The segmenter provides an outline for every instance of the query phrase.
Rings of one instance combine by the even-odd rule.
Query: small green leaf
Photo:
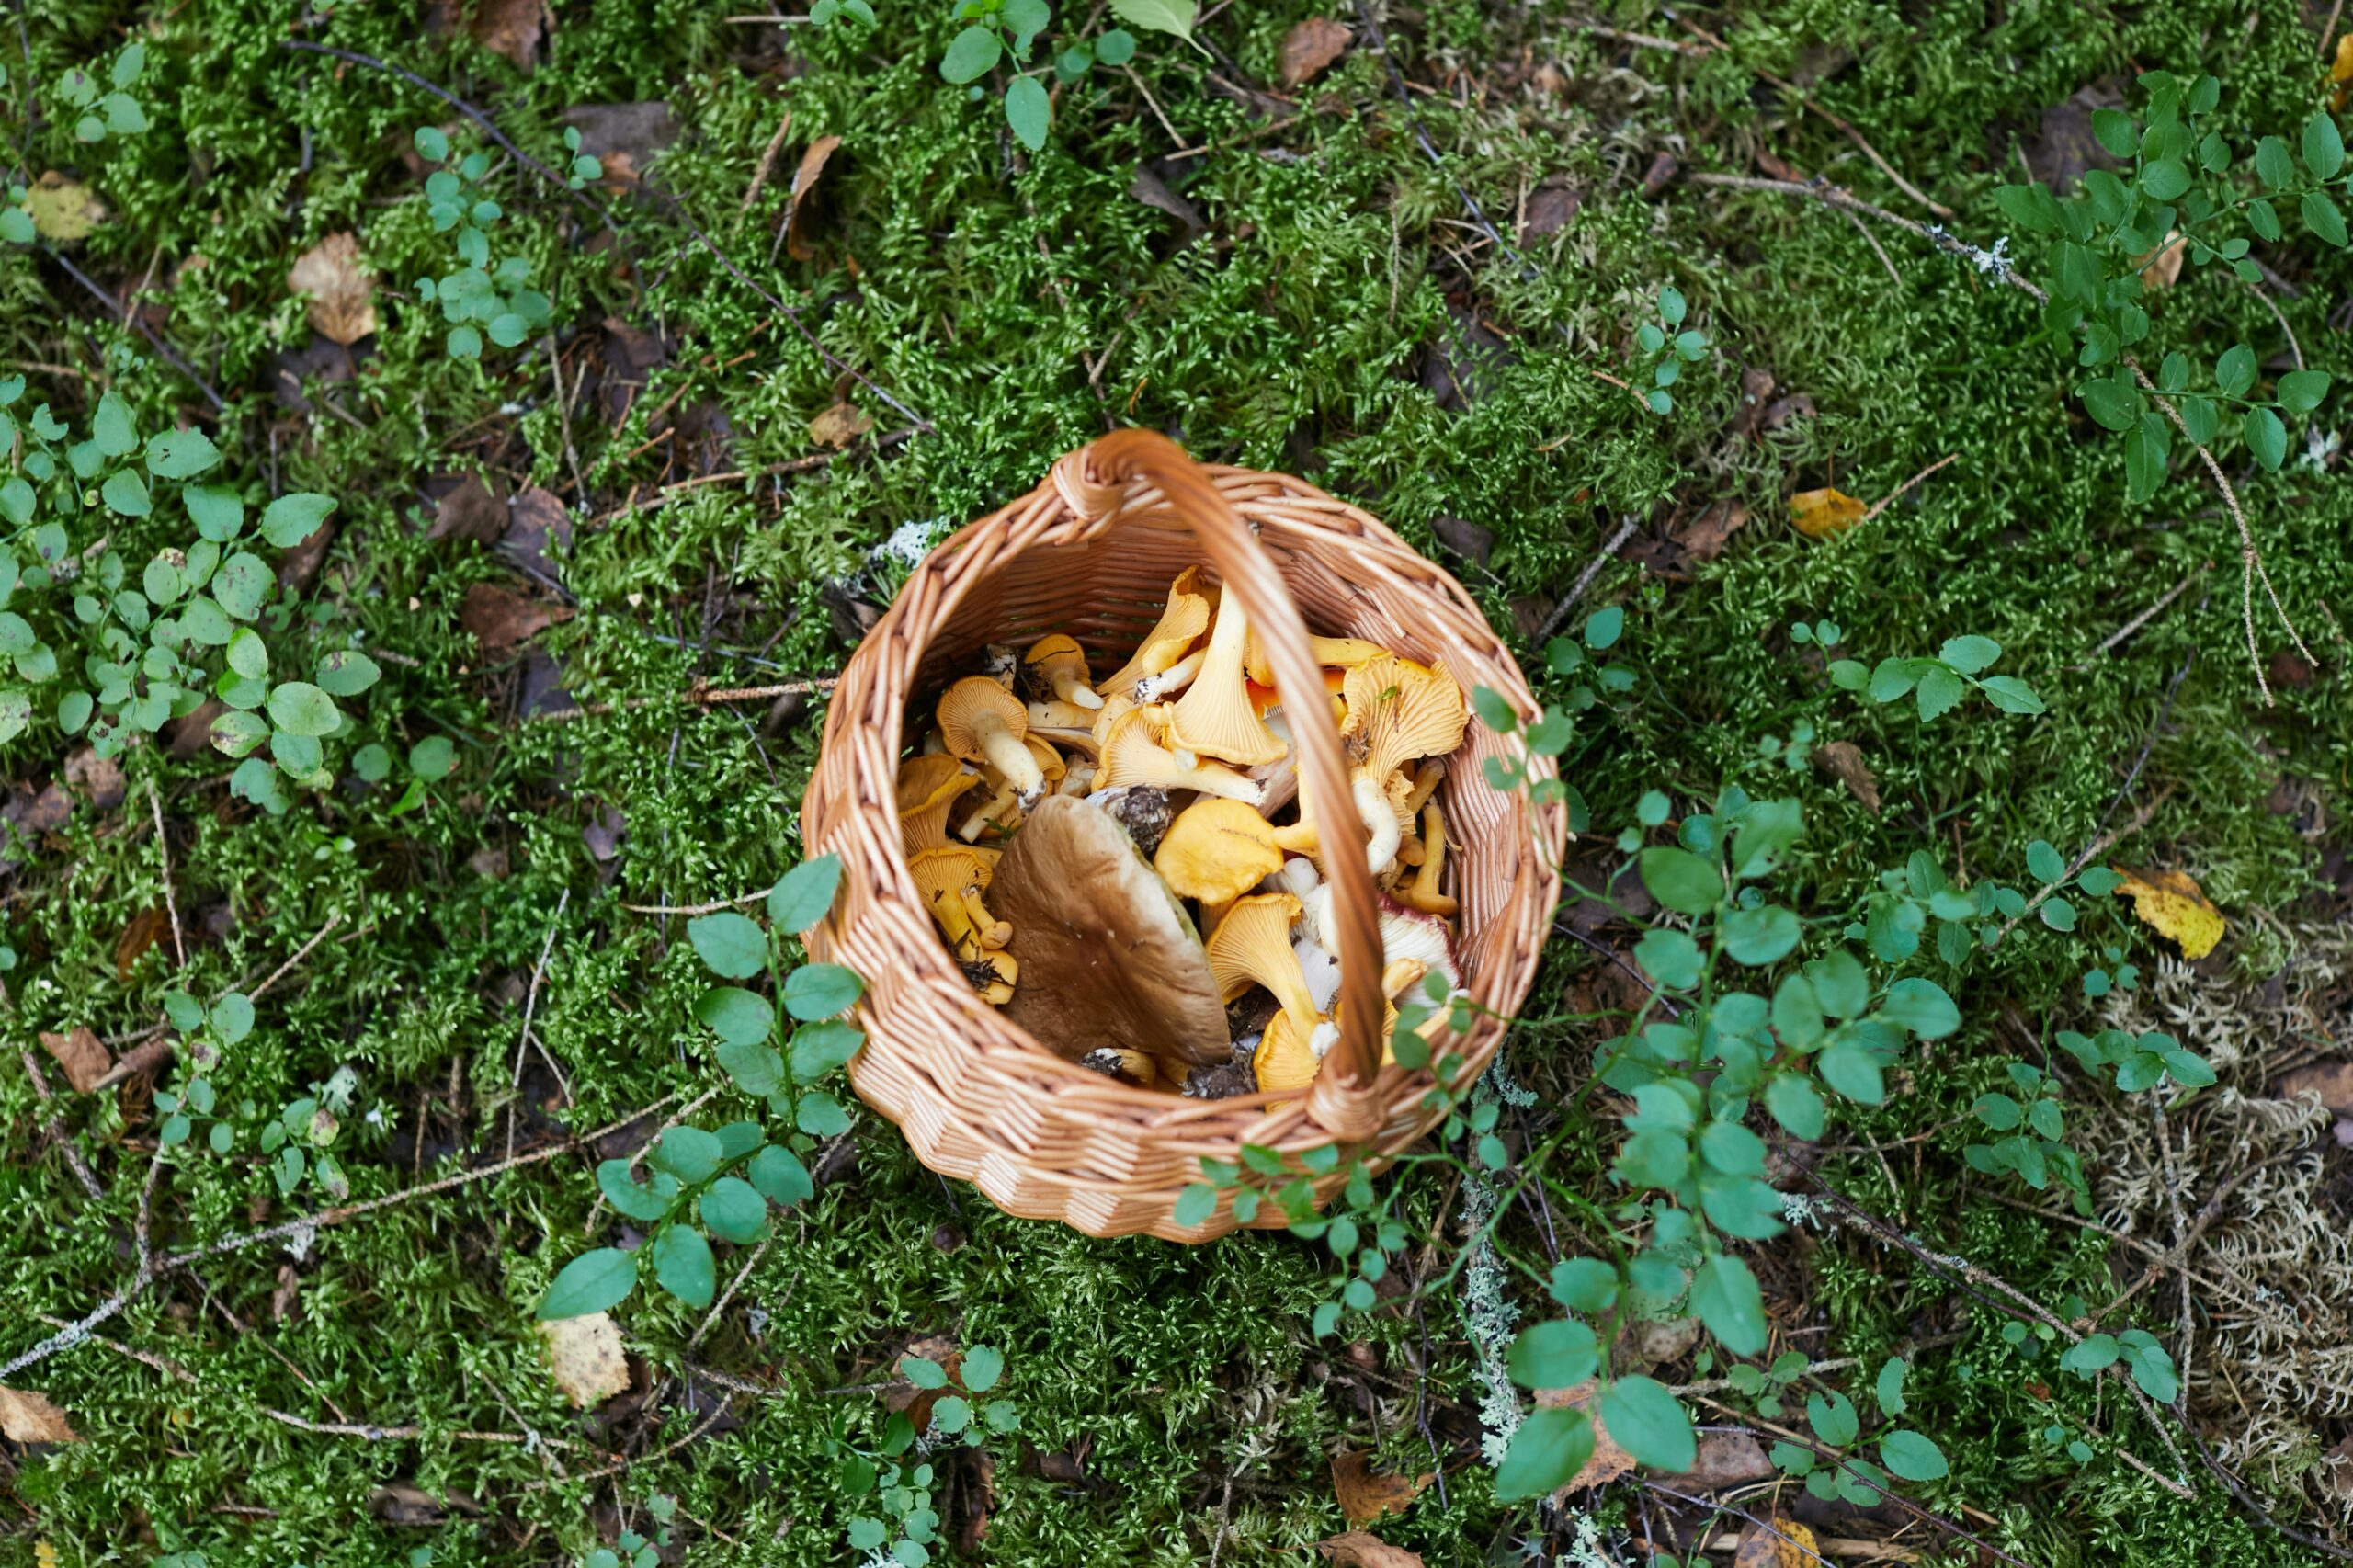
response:
[[[551,1321],[589,1314],[609,1309],[627,1297],[637,1282],[637,1266],[634,1255],[613,1248],[600,1248],[576,1257],[559,1273],[537,1309],[538,1320]]]
[[[829,854],[806,860],[785,874],[767,895],[767,911],[771,923],[778,930],[797,934],[815,924],[831,907],[840,881],[842,866],[839,855]]]
[[[690,1308],[699,1310],[709,1307],[716,1294],[716,1262],[707,1241],[699,1232],[675,1222],[658,1233],[650,1246],[657,1284]]]
[[[744,1044],[765,1043],[776,1024],[773,1006],[767,999],[738,986],[721,986],[704,992],[692,1006],[697,1018],[725,1040]]]
[[[1024,74],[1016,77],[1007,86],[1004,99],[1004,108],[1008,125],[1017,141],[1031,152],[1040,151],[1045,145],[1051,117],[1051,101],[1045,86],[1036,76]]]
[[[101,497],[108,508],[118,515],[130,517],[144,517],[152,511],[152,502],[144,482],[135,470],[125,468],[109,474],[101,486]]]
[[[218,463],[220,455],[216,447],[200,430],[180,429],[161,433],[149,440],[144,458],[149,472],[164,479],[188,479],[207,472]]]
[[[2302,134],[2301,148],[2303,163],[2316,179],[2325,182],[2334,179],[2344,165],[2346,153],[2344,141],[2331,113],[2324,108],[2308,120]]]
[[[1577,1320],[1565,1318],[1542,1321],[1522,1330],[1514,1340],[1506,1358],[1512,1381],[1531,1389],[1561,1389],[1572,1387],[1594,1376],[1599,1369],[1598,1343],[1591,1327]]]
[[[823,963],[801,966],[788,976],[783,993],[787,1010],[795,1019],[813,1020],[833,1017],[847,1009],[862,995],[863,984],[857,973],[840,965]]]
[[[312,493],[291,493],[274,499],[265,510],[259,529],[268,543],[280,548],[290,548],[311,538],[338,505],[332,497]]]
[[[1514,1432],[1494,1482],[1497,1497],[1504,1501],[1520,1501],[1547,1494],[1574,1478],[1591,1457],[1596,1440],[1592,1425],[1582,1410],[1564,1406],[1538,1407]]]
[[[1906,1407],[1902,1387],[1908,1372],[1907,1363],[1902,1358],[1891,1358],[1882,1367],[1875,1379],[1874,1391],[1876,1400],[1883,1415],[1891,1418],[1904,1414]]]
[[[803,1163],[787,1149],[772,1144],[761,1148],[747,1164],[746,1174],[754,1187],[767,1200],[789,1209],[808,1200],[814,1193],[813,1182]]]
[[[1619,1378],[1602,1388],[1598,1403],[1601,1423],[1620,1446],[1638,1461],[1657,1470],[1673,1472],[1688,1471],[1696,1461],[1696,1438],[1688,1415],[1664,1385],[1646,1376]]]
[[[338,650],[327,653],[321,658],[314,673],[318,686],[334,696],[351,697],[359,695],[373,686],[381,677],[381,667],[366,654],[354,650]]]
[[[1693,1275],[1689,1296],[1691,1309],[1718,1341],[1734,1355],[1746,1356],[1761,1353],[1768,1341],[1767,1325],[1758,1283],[1745,1263],[1727,1254],[1717,1254],[1705,1259]]]
[[[1111,0],[1110,7],[1114,15],[1129,26],[1168,34],[1192,43],[1198,8],[1193,0]]]
[[[683,1125],[665,1131],[646,1156],[650,1164],[675,1176],[681,1182],[691,1186],[707,1180],[719,1169],[724,1155],[719,1138],[706,1130]]]
[[[317,737],[333,733],[342,723],[342,715],[325,691],[307,682],[281,682],[271,688],[267,704],[273,724],[296,735]]]
[[[2001,646],[1989,638],[1979,635],[1965,635],[1946,641],[1939,653],[1940,661],[1962,675],[1974,675],[1992,665],[2000,657]]]
[[[1638,858],[1639,872],[1646,888],[1660,903],[1679,913],[1696,915],[1711,913],[1722,894],[1723,883],[1715,865],[1688,850],[1665,846],[1643,849]]]
[[[2285,460],[2289,439],[2284,425],[2273,409],[2258,406],[2246,411],[2243,422],[2243,431],[2249,449],[2258,464],[2268,471],[2277,471]]]
[[[984,26],[972,25],[965,28],[952,40],[942,61],[939,72],[945,80],[957,85],[968,84],[985,74],[995,66],[1002,53],[1002,45],[995,31]]]
[[[1979,682],[1979,689],[1997,707],[2007,712],[2024,714],[2040,714],[2045,710],[2044,704],[2024,681],[2010,676],[1987,676]]]
[[[756,924],[741,915],[730,911],[697,917],[688,921],[688,933],[691,945],[711,971],[731,980],[747,978],[764,972],[767,963],[768,947],[767,936]]]
[[[1899,1428],[1885,1433],[1880,1440],[1880,1459],[1890,1472],[1902,1479],[1917,1483],[1937,1480],[1949,1474],[1948,1463],[1935,1441],[1916,1432]]]
[[[643,1224],[660,1221],[681,1189],[677,1180],[665,1172],[654,1172],[648,1182],[641,1186],[632,1176],[629,1160],[617,1158],[600,1162],[596,1173],[600,1192],[617,1211]]]
[[[698,1214],[713,1235],[739,1245],[757,1241],[767,1227],[767,1215],[765,1199],[748,1183],[734,1176],[722,1176],[704,1192],[698,1202]]]

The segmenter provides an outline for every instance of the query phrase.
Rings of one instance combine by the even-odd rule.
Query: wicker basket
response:
[[[972,1182],[1014,1215],[1060,1220],[1087,1233],[1203,1242],[1235,1227],[1226,1204],[1199,1226],[1177,1225],[1172,1208],[1204,1156],[1233,1161],[1245,1141],[1295,1156],[1322,1144],[1370,1145],[1384,1158],[1420,1138],[1437,1117],[1422,1106],[1430,1076],[1379,1062],[1379,937],[1361,848],[1337,846],[1329,858],[1339,919],[1344,1033],[1311,1089],[1198,1101],[1129,1087],[1049,1052],[977,996],[938,937],[909,876],[895,810],[894,779],[908,705],[970,670],[983,644],[1071,633],[1100,668],[1119,664],[1155,622],[1171,579],[1201,562],[1249,614],[1282,690],[1321,689],[1301,612],[1324,633],[1368,639],[1535,710],[1518,666],[1460,585],[1368,515],[1292,477],[1193,463],[1175,444],[1150,431],[1121,430],[1063,457],[1032,494],[955,534],[924,559],[841,674],[802,815],[808,852],[840,855],[845,886],[833,912],[808,935],[813,956],[854,967],[868,983],[859,1010],[869,1040],[849,1069],[858,1094],[900,1126],[925,1165]],[[1529,987],[1557,896],[1566,814],[1487,785],[1483,764],[1508,748],[1539,778],[1552,768],[1474,722],[1442,785],[1467,989],[1483,1012],[1466,1038],[1438,1040],[1480,1072]],[[1350,798],[1336,731],[1293,718],[1304,779],[1320,800]]]

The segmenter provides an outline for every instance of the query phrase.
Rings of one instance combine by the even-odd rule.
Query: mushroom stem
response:
[[[1158,701],[1181,692],[1188,687],[1199,674],[1207,657],[1207,649],[1189,653],[1164,671],[1143,676],[1133,683],[1133,699],[1141,704]]]
[[[1421,820],[1424,858],[1413,880],[1395,891],[1400,901],[1427,914],[1450,917],[1459,912],[1459,901],[1444,893],[1439,886],[1447,852],[1442,811],[1434,798],[1425,804]]]
[[[1019,736],[992,715],[983,715],[976,724],[981,750],[1022,799],[1032,800],[1042,790],[1044,780],[1042,770]]]

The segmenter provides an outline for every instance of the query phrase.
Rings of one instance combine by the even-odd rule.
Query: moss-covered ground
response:
[[[1786,167],[1928,219],[1859,149],[1864,141],[1981,245],[2009,231],[1991,197],[2026,159],[2065,162],[2063,112],[2086,87],[2128,96],[2136,71],[2217,72],[2244,133],[2287,131],[2325,98],[2319,17],[2262,1],[1778,0],[1727,12],[1433,1],[1339,17],[1349,49],[1308,85],[1284,87],[1300,0],[1220,9],[1199,50],[1142,33],[1131,70],[1098,65],[1059,88],[1049,141],[1027,152],[995,99],[940,80],[948,9],[880,0],[873,29],[735,19],[726,6],[609,0],[556,6],[529,70],[471,36],[530,8],[40,0],[7,28],[3,144],[23,178],[57,170],[106,209],[87,237],[0,256],[0,368],[80,429],[110,387],[146,431],[193,423],[255,497],[319,491],[340,504],[316,574],[287,594],[286,647],[362,646],[385,676],[329,747],[337,778],[276,813],[228,788],[232,763],[143,743],[96,792],[46,706],[0,750],[17,828],[0,880],[0,1364],[130,1283],[158,1118],[146,1083],[71,1092],[37,1036],[84,1026],[113,1040],[148,1028],[166,989],[248,991],[320,934],[213,1075],[239,1136],[225,1156],[199,1139],[159,1167],[150,1221],[165,1252],[328,1205],[314,1181],[286,1194],[254,1142],[277,1111],[346,1067],[357,1075],[335,1150],[354,1199],[381,1197],[722,1082],[688,1010],[708,980],[676,917],[627,908],[733,898],[799,860],[823,699],[696,705],[837,667],[891,574],[872,551],[905,525],[961,522],[1027,490],[1053,457],[1116,424],[1162,427],[1207,458],[1305,472],[1454,569],[1556,693],[1532,632],[1626,517],[1640,526],[1565,622],[1621,605],[1631,676],[1582,719],[1563,767],[1590,812],[1572,869],[1605,876],[1645,790],[1796,794],[1809,817],[1782,890],[1826,937],[1887,869],[1926,853],[1949,874],[2032,887],[2027,846],[2073,851],[2155,805],[2118,855],[2189,869],[2233,921],[2215,973],[2264,975],[2289,956],[2282,919],[2334,908],[2311,811],[2271,809],[2283,778],[2339,810],[2353,733],[2343,692],[2350,501],[2334,467],[2222,456],[2316,669],[2257,611],[2268,708],[2242,644],[2238,540],[2206,476],[2178,455],[2170,483],[2128,501],[2117,438],[2093,426],[2032,302],[1908,235],[1783,194],[1705,184]],[[597,1416],[574,1414],[551,1386],[531,1313],[553,1272],[614,1233],[586,1149],[166,1273],[97,1333],[1,1381],[54,1400],[86,1441],[0,1454],[0,1562],[572,1563],[675,1498],[673,1546],[699,1563],[854,1562],[834,1449],[872,1447],[885,1411],[863,1386],[912,1338],[1005,1351],[1021,1428],[945,1462],[936,1552],[1009,1565],[1305,1562],[1344,1525],[1327,1468],[1343,1447],[1447,1473],[1405,1513],[1370,1527],[1433,1564],[1557,1560],[1576,1532],[1554,1515],[1495,1500],[1467,1317],[1455,1187],[1435,1165],[1396,1178],[1417,1224],[1449,1218],[1376,1309],[1316,1340],[1309,1314],[1332,1291],[1320,1248],[1276,1233],[1186,1248],[1096,1240],[999,1214],[911,1159],[870,1112],[710,1323],[642,1291],[620,1313],[635,1389]],[[2314,1561],[2188,1463],[2187,1502],[2111,1452],[2080,1465],[2041,1437],[2054,1420],[2165,1473],[2176,1462],[2111,1386],[2075,1380],[2011,1346],[1967,1290],[1849,1233],[1801,1231],[1753,1249],[1783,1339],[1814,1358],[1915,1352],[1909,1418],[1942,1444],[1949,1478],[1909,1490],[1941,1516],[2036,1564],[2234,1565]],[[1996,1057],[2085,1013],[2080,977],[2114,943],[2144,971],[2165,949],[2120,911],[2066,935],[2033,924],[1949,981],[1966,1017],[1880,1111],[1845,1113],[1813,1168],[1860,1203],[2076,1315],[2141,1266],[2029,1210],[2046,1199],[1970,1169],[1966,1112]],[[1564,1217],[1607,1200],[1615,1117],[1588,1085],[1595,1047],[1622,1003],[1592,949],[1564,938],[1507,1050]],[[2154,309],[2159,346],[2342,358],[2352,270],[2309,240],[2259,251],[2283,286],[2189,269]],[[486,148],[495,243],[552,302],[529,342],[455,358],[415,284],[458,266],[411,132],[441,125],[460,152]],[[1929,653],[1964,633],[1992,637],[2048,712],[2007,715],[1975,700],[1926,723],[1833,687],[1791,623],[1830,619],[1850,657]],[[314,41],[417,74],[482,111],[542,163],[560,164],[568,110],[661,101],[667,143],[624,148],[639,176],[586,191],[602,214],[517,163],[398,71],[286,46]],[[287,275],[332,233],[353,231],[373,273],[378,329],[348,358],[314,337]],[[466,529],[432,536],[460,479],[551,492],[572,518],[570,542],[517,563]],[[1631,330],[1671,285],[1711,342],[1668,415],[1620,384],[1642,372]],[[77,142],[57,79],[136,39],[148,130]],[[356,748],[454,742],[455,768],[415,797],[349,776]],[[1814,543],[1790,526],[1790,494],[1830,485],[1870,502],[1950,461],[1865,523]],[[1643,1562],[1663,1500],[1623,1486],[1599,1504],[1608,1561]],[[1498,1231],[1503,1289],[1540,1312],[1543,1226],[1514,1213]],[[1818,764],[1792,769],[1759,744],[1847,742],[1876,781],[1876,811]],[[477,637],[484,585],[559,617],[527,641]],[[112,546],[138,564],[188,540],[184,517],[115,518]],[[804,149],[837,136],[787,249],[779,229]],[[1674,542],[1708,506],[1745,508],[1712,559]],[[2071,1080],[2075,1119],[2144,1114],[2137,1101]],[[810,422],[846,401],[871,431],[836,452]],[[1824,1535],[1885,1537],[1906,1526],[1891,1508]],[[1993,1562],[1913,1523],[1907,1549]],[[2170,1335],[2171,1290],[2150,1291],[2147,1326]],[[2323,1529],[2294,1482],[2268,1500]],[[2097,650],[2186,577],[2188,585],[2111,649]],[[1106,21],[1073,8],[1057,48]]]

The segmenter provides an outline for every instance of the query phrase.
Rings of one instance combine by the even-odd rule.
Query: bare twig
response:
[[[161,876],[177,966],[185,968],[187,958],[181,925],[177,912],[167,836],[157,787],[152,777],[147,783],[162,868]]]
[[[621,908],[627,912],[661,915],[702,915],[753,903],[766,898],[769,890],[762,889],[734,899],[716,901],[705,903],[685,906],[660,904],[651,905],[621,904]]]
[[[130,318],[131,324],[142,335],[164,358],[204,393],[216,411],[226,411],[225,401],[199,374],[148,324],[143,317],[134,313]],[[45,253],[86,290],[111,310],[115,301],[104,289],[82,271],[55,246],[43,246]]]
[[[89,1198],[95,1201],[104,1199],[107,1191],[89,1168],[68,1133],[63,1113],[51,1116],[43,1125],[42,1135],[59,1149],[70,1170]],[[20,1050],[20,1058],[39,1100],[47,1103],[53,1099],[53,1093],[30,1050]]]
[[[527,993],[526,1005],[511,1074],[512,1088],[518,1100],[520,1096],[520,1077],[526,1052],[534,1039],[531,1028],[536,1009],[536,1000],[557,932],[568,907],[570,888],[563,889],[557,911],[552,915],[545,935],[542,949],[533,968]],[[569,1100],[570,1091],[562,1071],[542,1045],[540,1051]],[[513,1155],[517,1115],[511,1102],[508,1114],[507,1154]]]
[[[778,129],[761,154],[742,202],[741,211],[747,214],[766,185],[777,158],[790,129],[792,114],[788,110],[784,115]]]
[[[268,1418],[299,1430],[320,1435],[358,1437],[372,1441],[414,1440],[438,1435],[455,1440],[532,1446],[535,1437],[510,1433],[460,1430],[438,1434],[417,1426],[378,1426],[359,1423],[317,1422],[272,1408],[261,1407],[259,1413]],[[562,1440],[539,1437],[538,1442],[553,1442]]]
[[[2075,672],[2086,669],[2100,657],[2112,650],[2133,634],[2177,599],[2197,580],[2211,568],[2211,562],[2205,562],[2191,571],[2160,598],[2134,617],[2091,651],[2084,660],[2072,667]]]
[[[521,723],[527,725],[555,723],[678,701],[703,706],[756,700],[770,700],[786,695],[820,695],[831,692],[837,684],[837,677],[827,676],[754,687],[715,688],[698,687],[677,695],[633,699],[616,703],[599,703],[528,716]]]
[[[1588,563],[1565,595],[1553,608],[1537,634],[1535,642],[1540,644],[1555,633],[1569,613],[1608,563],[1632,537],[1638,527],[1637,519],[1630,516],[1623,520],[1592,562]]]
[[[1953,453],[1943,457],[1914,475],[1894,491],[1869,507],[1859,521],[1866,522],[1870,521],[1927,478],[1957,460],[1959,453]]]

